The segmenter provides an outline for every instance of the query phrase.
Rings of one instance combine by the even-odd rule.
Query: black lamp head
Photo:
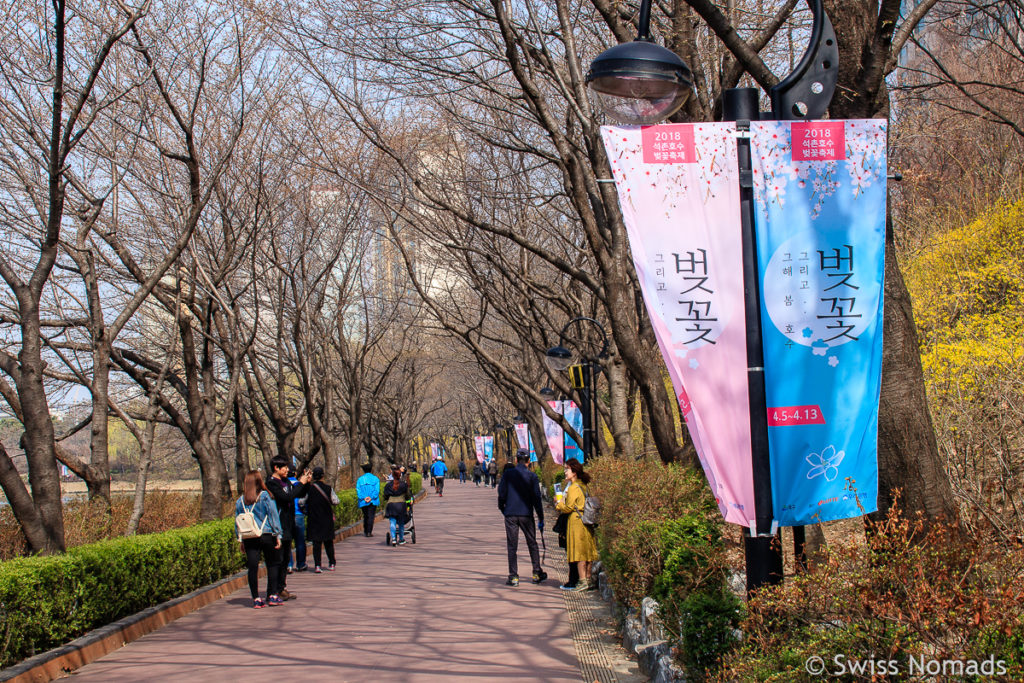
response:
[[[621,123],[629,125],[650,125],[663,120],[680,109],[686,101],[692,89],[692,72],[678,56],[670,50],[647,40],[639,39],[617,45],[603,52],[594,59],[586,77],[586,83],[596,96],[598,105],[607,115]]]
[[[568,349],[562,346],[557,346],[549,349],[546,353],[546,362],[554,371],[559,372],[565,371],[572,363],[573,355]]]

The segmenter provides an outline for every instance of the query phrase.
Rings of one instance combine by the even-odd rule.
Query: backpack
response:
[[[238,532],[238,536],[239,540],[243,540],[261,537],[266,523],[266,518],[262,524],[257,525],[253,511],[255,504],[250,508],[246,508],[243,501],[243,512],[236,515],[235,522]]]
[[[601,507],[601,503],[597,497],[592,495],[586,495],[583,509],[580,515],[580,519],[583,524],[589,528],[593,528],[597,526]]]

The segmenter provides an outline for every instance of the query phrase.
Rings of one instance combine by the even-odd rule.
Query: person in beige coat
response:
[[[594,584],[591,575],[591,564],[598,556],[593,532],[583,524],[581,517],[587,493],[587,487],[591,480],[590,475],[584,471],[578,460],[572,459],[565,462],[565,478],[567,485],[562,497],[556,503],[556,509],[560,512],[569,514],[566,536],[566,545],[567,561],[577,563],[579,578],[586,578],[586,584],[582,581],[575,587],[567,585],[560,586],[565,590],[586,591]]]

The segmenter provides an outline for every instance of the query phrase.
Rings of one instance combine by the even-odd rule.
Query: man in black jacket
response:
[[[285,589],[288,562],[290,555],[291,544],[295,534],[295,500],[307,495],[312,475],[307,468],[298,479],[299,484],[294,484],[288,479],[289,463],[286,457],[278,455],[271,460],[272,476],[266,480],[266,488],[274,499],[278,509],[282,530],[280,554],[279,583],[281,589],[279,595],[284,601],[295,597]]]
[[[521,529],[530,554],[533,570],[533,582],[539,584],[547,578],[547,574],[542,570],[534,525],[534,512],[536,512],[538,529],[543,530],[543,508],[538,477],[526,467],[530,452],[520,448],[517,454],[517,466],[505,471],[498,487],[498,506],[504,516],[507,545],[509,575],[506,585],[519,586],[517,557],[519,533]]]

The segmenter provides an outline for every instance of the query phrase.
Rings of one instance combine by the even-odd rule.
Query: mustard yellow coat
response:
[[[566,537],[567,562],[592,561],[599,559],[593,533],[581,522],[581,514],[584,506],[586,486],[574,481],[566,490],[561,502],[556,504],[556,508],[559,512],[571,513],[568,523]]]

